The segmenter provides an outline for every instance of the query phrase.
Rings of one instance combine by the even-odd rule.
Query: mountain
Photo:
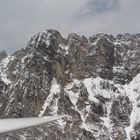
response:
[[[69,114],[68,118],[63,119],[36,127],[0,135],[0,140],[140,140],[140,69],[140,34],[120,34],[116,36],[104,34],[97,34],[90,37],[80,36],[74,33],[65,38],[56,30],[49,29],[39,33],[32,37],[28,42],[26,47],[10,55],[4,51],[0,52],[0,118],[32,117],[41,116],[51,116]]]

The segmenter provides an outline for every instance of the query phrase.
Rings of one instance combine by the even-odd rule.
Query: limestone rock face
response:
[[[29,40],[26,47],[10,55],[6,54],[4,51],[0,52],[0,118],[32,117],[37,116],[50,116],[68,114],[69,118],[62,119],[49,124],[8,133],[6,134],[0,135],[0,140],[20,140],[25,139],[29,140],[33,139],[42,140],[140,140],[140,79],[140,34],[120,34],[115,36],[104,34],[97,34],[88,38],[74,34],[70,34],[67,38],[63,38],[59,32],[55,30],[49,29],[35,35]]]

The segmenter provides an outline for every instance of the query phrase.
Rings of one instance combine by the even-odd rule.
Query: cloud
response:
[[[87,4],[85,8],[87,10],[82,11],[82,9],[80,14],[82,15],[83,13],[83,16],[89,15],[93,16],[94,15],[98,15],[107,11],[109,11],[113,10],[114,11],[115,9],[116,11],[119,5],[119,0],[90,0]]]
[[[26,0],[22,1],[16,0],[6,0],[2,1],[2,0],[0,2],[0,32],[1,30],[0,37],[0,41],[1,47],[0,45],[0,50],[4,49],[9,51],[9,52],[13,51],[12,52],[25,46],[28,39],[34,34],[47,28],[54,28],[60,30],[62,29],[62,33],[67,34],[66,30],[67,29],[63,30],[63,26],[64,28],[66,24],[67,25],[72,21],[74,16],[80,8],[84,6],[86,2],[86,0],[78,0],[74,1],[64,0]]]
[[[89,1],[88,5],[83,9],[83,11],[85,10],[87,11],[86,14],[83,14],[83,17],[75,21],[75,22],[72,26],[72,23],[69,28],[73,31],[77,31],[77,32],[82,34],[83,33],[89,35],[100,32],[112,34],[125,33],[127,32],[132,33],[139,33],[140,31],[140,26],[139,28],[140,20],[139,15],[140,11],[139,7],[140,3],[140,1],[136,0],[117,0],[115,3],[115,0],[106,0],[104,1],[109,2],[105,4],[101,2],[99,2],[95,4],[94,1]],[[105,7],[101,9],[101,7]],[[93,7],[95,8],[90,8]],[[74,26],[75,24],[75,28]]]
[[[42,31],[47,28],[53,28],[58,30],[65,36],[71,32],[88,35],[94,34],[100,32],[106,33],[110,33],[114,34],[128,32],[133,33],[140,32],[140,17],[139,19],[140,7],[139,9],[140,1],[138,0],[80,0],[26,0],[22,1],[16,0],[3,0],[5,1],[0,0],[0,32],[1,30],[0,37],[0,50],[4,49],[10,52],[14,52],[16,50],[24,47],[31,36],[40,31]]]

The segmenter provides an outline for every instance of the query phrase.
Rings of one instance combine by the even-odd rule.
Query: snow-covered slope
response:
[[[8,68],[8,64],[11,63],[9,62],[14,60],[14,56],[12,56],[8,55],[7,57],[3,59],[0,63],[0,76],[1,78],[7,85],[11,83],[10,79],[8,79],[8,73],[7,75]]]
[[[1,140],[7,139],[14,140],[28,139],[47,140],[140,140],[140,94],[139,90],[140,80],[140,34],[122,34],[115,36],[104,34],[98,34],[94,35],[89,38],[79,36],[75,34],[70,34],[65,40],[58,31],[49,29],[34,36],[29,40],[25,48],[16,52],[10,56],[4,52],[0,54],[0,114],[1,118],[30,117],[52,115],[69,114],[68,118],[62,119],[48,125],[41,125],[41,126],[6,134],[0,136]]]
[[[137,126],[140,122],[140,88],[139,90],[140,86],[140,74],[138,74],[138,75],[134,77],[134,78],[129,84],[124,86],[124,89],[127,95],[132,103],[133,107],[130,117],[130,124],[126,129],[127,136],[129,140],[131,140],[130,134],[134,136],[132,137],[137,137],[137,134],[139,130],[137,130]]]

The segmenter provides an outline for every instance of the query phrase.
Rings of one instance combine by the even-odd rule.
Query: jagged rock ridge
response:
[[[4,50],[0,54],[0,114],[1,118],[21,117],[28,117],[48,115],[67,114],[71,116],[66,119],[59,120],[50,124],[10,133],[6,134],[0,136],[1,140],[7,139],[14,140],[30,139],[51,140],[126,140],[140,140],[140,94],[139,89],[140,67],[140,34],[122,34],[115,36],[104,34],[97,34],[88,38],[74,34],[70,34],[67,38],[63,38],[59,32],[55,30],[50,29],[37,34],[30,39],[27,44],[27,47],[9,56]]]

